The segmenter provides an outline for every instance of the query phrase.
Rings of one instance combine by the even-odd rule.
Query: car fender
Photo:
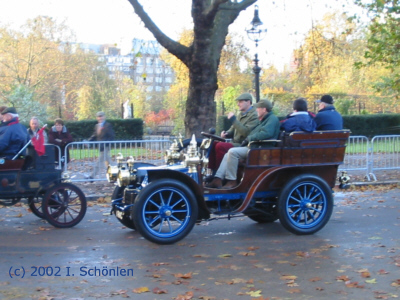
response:
[[[174,179],[182,182],[188,186],[193,192],[195,196],[200,209],[199,212],[199,218],[203,219],[207,219],[210,217],[210,213],[205,203],[203,195],[203,187],[196,182],[195,180],[185,173],[176,170],[166,169],[156,169],[152,170],[148,170],[148,182],[165,178],[174,178]]]

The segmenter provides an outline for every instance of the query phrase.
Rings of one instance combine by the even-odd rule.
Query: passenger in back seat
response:
[[[331,95],[325,95],[320,98],[322,99],[316,101],[319,105],[319,110],[315,118],[315,123],[316,121],[317,126],[316,130],[343,130],[343,119],[339,112],[338,113],[333,105],[334,101]]]
[[[253,141],[270,140],[277,140],[280,130],[280,124],[278,118],[272,113],[272,104],[268,99],[264,99],[254,105],[256,108],[260,124],[255,127],[250,133],[243,143],[241,147],[235,147],[230,149],[225,155],[218,170],[217,171],[214,179],[205,187],[214,188],[218,188],[229,189],[234,187],[238,184],[236,179],[238,165],[240,159],[245,159],[247,156],[249,147],[246,145]],[[222,180],[226,178],[226,184],[222,187]]]
[[[293,108],[294,112],[287,117],[281,124],[281,130],[288,132],[298,131],[313,132],[316,128],[316,124],[314,120],[310,115],[307,108],[307,102],[305,98],[299,98],[293,101]]]

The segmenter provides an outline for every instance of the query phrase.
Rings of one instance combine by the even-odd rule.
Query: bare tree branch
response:
[[[218,9],[220,5],[229,1],[230,0],[215,0],[210,6],[204,13],[204,14],[206,17],[206,19],[214,18],[216,13],[217,13]]]
[[[155,37],[159,43],[171,53],[187,64],[188,60],[188,56],[190,52],[189,48],[173,40],[163,33],[148,15],[145,11],[141,5],[138,0],[128,0],[134,8],[136,14],[140,17],[143,22],[145,26]]]

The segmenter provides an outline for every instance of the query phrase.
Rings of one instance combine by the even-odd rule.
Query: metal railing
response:
[[[71,161],[64,163],[64,171],[71,172],[71,181],[85,181],[89,180],[93,181],[106,180],[106,170],[108,164],[115,165],[117,164],[116,158],[120,152],[124,158],[132,156],[137,161],[151,163],[155,165],[160,165],[164,163],[164,151],[170,147],[171,141],[164,138],[164,140],[134,140],[103,142],[90,142],[86,141],[80,142],[75,142],[68,144],[65,150],[64,156],[69,155]]]
[[[365,171],[365,177],[370,181],[371,174],[370,153],[371,149],[369,139],[365,136],[350,136],[347,145],[343,164],[339,166],[339,171]]]
[[[370,142],[366,136],[350,136],[346,150],[344,164],[340,166],[339,170],[344,171],[365,170],[365,177],[368,181],[377,180],[376,171],[381,170],[395,170],[400,169],[400,135],[382,135],[373,137]]]
[[[375,136],[371,141],[372,149],[371,154],[372,170],[391,170],[400,168],[400,135],[381,135],[379,136]]]
[[[99,163],[100,156],[103,155],[102,160],[106,160],[107,151],[101,151],[104,147],[109,150],[110,159],[109,163],[115,166],[118,153],[120,153],[126,158],[131,156],[137,161],[160,165],[164,164],[164,156],[165,150],[169,148],[172,142],[169,138],[164,139],[148,140],[135,140],[104,142],[74,142],[67,145],[66,151],[70,156],[70,161],[64,164],[63,169],[70,172],[72,181],[102,180],[106,180],[106,164],[100,166],[99,175],[94,178],[89,178],[93,173],[94,169]],[[376,136],[370,140],[365,136],[350,136],[348,142],[344,162],[339,168],[340,171],[360,171],[365,172],[365,177],[368,181],[377,180],[375,172],[379,170],[391,170],[400,169],[400,135],[384,135]],[[65,161],[65,152],[62,160]]]

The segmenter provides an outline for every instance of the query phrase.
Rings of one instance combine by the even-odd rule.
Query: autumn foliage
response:
[[[173,113],[173,109],[169,109],[165,110],[161,110],[157,113],[153,111],[152,111],[146,115],[145,120],[146,126],[147,126],[153,129],[153,130],[157,128],[157,126],[168,123],[170,121],[170,117]]]

